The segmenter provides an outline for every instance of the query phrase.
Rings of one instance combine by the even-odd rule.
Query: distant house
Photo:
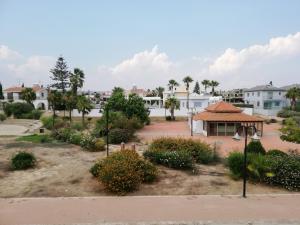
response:
[[[218,94],[222,96],[224,101],[234,103],[242,103],[244,102],[244,98],[243,93],[244,95],[244,89],[233,89],[231,90],[223,91],[219,91]]]
[[[213,96],[209,94],[205,93],[199,94],[195,93],[191,93],[191,91],[188,92],[190,92],[189,97],[189,107],[190,109],[194,109],[196,111],[201,111],[210,104],[220,101],[223,98],[220,96]],[[185,86],[180,86],[178,87],[174,87],[174,90],[168,90],[163,93],[163,103],[164,105],[167,100],[167,99],[173,96],[174,97],[179,101],[181,110],[187,109],[187,99],[188,91],[187,91]]]
[[[223,102],[225,101],[221,101],[214,104],[209,105],[204,111],[197,114],[193,117],[193,131],[196,133],[202,134],[206,136],[233,136],[241,125],[248,124],[255,125],[257,129],[257,134],[262,136],[263,132],[263,119],[247,114],[242,112],[242,109],[236,107],[229,103]]]
[[[147,91],[141,88],[137,88],[136,84],[135,86],[134,84],[133,87],[129,90],[125,90],[125,97],[128,98],[130,94],[135,94],[139,96],[140,97],[145,97],[147,95]]]
[[[33,104],[36,109],[42,109],[44,110],[49,108],[48,99],[47,101],[48,94],[48,90],[41,85],[36,84],[31,87],[36,94],[36,100],[33,101]],[[21,97],[21,92],[27,87],[21,86],[14,86],[3,90],[4,97],[4,101],[11,102],[23,102],[22,98]]]
[[[278,112],[279,111],[284,107],[288,106],[289,102],[285,96],[288,89],[284,88],[274,87],[271,81],[268,85],[263,85],[244,90],[244,99],[245,103],[253,105],[254,113],[269,116],[276,116]]]

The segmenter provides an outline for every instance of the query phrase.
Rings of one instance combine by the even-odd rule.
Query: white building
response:
[[[189,97],[189,109],[193,109],[194,112],[199,112],[204,110],[207,106],[211,104],[222,100],[221,96],[213,96],[209,94],[205,93],[198,94],[196,93],[192,93],[189,91],[190,92]],[[172,96],[176,98],[180,103],[180,110],[186,110],[186,112],[188,112],[187,107],[187,99],[188,91],[187,91],[185,86],[180,86],[178,87],[174,87],[174,90],[168,90],[163,93],[163,105],[164,105],[168,98],[172,97]]]
[[[271,81],[270,84],[266,85],[257,86],[249,89],[245,89],[244,92],[244,99],[245,103],[253,105],[254,113],[269,116],[276,116],[278,112],[279,111],[284,107],[288,106],[289,102],[287,98],[285,97],[287,90],[283,88],[274,87]]]
[[[36,84],[31,87],[36,94],[36,100],[33,101],[33,104],[36,109],[40,109],[44,110],[49,108],[48,99],[47,101],[48,94],[48,90],[41,85]],[[25,88],[23,85],[22,86],[18,86],[10,87],[4,90],[3,91],[4,97],[4,101],[9,102],[23,102],[25,101],[21,99],[21,93]]]

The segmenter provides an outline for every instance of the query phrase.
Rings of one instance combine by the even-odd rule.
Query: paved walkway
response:
[[[252,195],[245,199],[238,196],[214,196],[210,195],[196,196],[157,196],[147,197],[143,196],[139,197],[96,197],[74,198],[31,198],[9,199],[0,199],[0,225],[48,224],[100,224],[104,222],[109,223],[130,224],[134,223],[147,224],[160,224],[164,221],[174,221],[166,224],[173,224],[177,222],[184,221],[185,222],[180,224],[204,224],[208,221],[212,224],[300,224],[300,195],[296,194],[292,195]]]

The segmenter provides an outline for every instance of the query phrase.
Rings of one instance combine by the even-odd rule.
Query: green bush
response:
[[[149,149],[151,150],[170,151],[184,151],[188,152],[197,163],[201,163],[206,164],[213,162],[217,159],[216,153],[214,153],[211,147],[207,144],[198,140],[179,138],[166,137],[162,137],[162,138],[155,139],[150,145]]]
[[[81,131],[85,129],[85,126],[81,123],[72,123],[71,125],[71,129],[74,130]]]
[[[64,127],[65,124],[64,124],[63,120],[59,117],[55,117],[54,124],[54,128],[53,125],[53,116],[48,116],[50,117],[42,117],[41,119],[43,126],[47,129],[52,130],[53,128],[58,129]]]
[[[146,160],[139,160],[139,162],[138,166],[140,170],[141,170],[143,174],[142,175],[142,181],[146,183],[151,183],[155,181],[157,179],[158,171],[157,169],[153,164]]]
[[[300,143],[300,127],[296,120],[292,118],[289,118],[285,120],[285,124],[280,130],[282,133],[282,135],[280,136],[282,140],[291,142]]]
[[[94,177],[98,177],[99,175],[100,169],[101,171],[101,165],[102,167],[101,161],[96,162],[92,167],[91,167],[89,171]]]
[[[29,114],[32,110],[33,112],[34,108],[31,104],[19,102],[15,102],[17,103],[9,103],[5,104],[4,109],[5,114],[8,116],[8,117],[13,115],[15,118],[20,119],[26,117],[26,114]]]
[[[266,151],[262,145],[260,141],[250,141],[250,142],[247,146],[247,152],[250,153],[265,154],[266,154]]]
[[[300,116],[300,112],[289,110],[291,109],[284,109],[280,110],[277,114],[278,117],[287,118],[296,116]]]
[[[242,177],[243,175],[243,168],[244,158],[244,154],[240,152],[234,152],[230,153],[227,159],[227,164],[230,170],[231,174],[234,179],[238,179]]]
[[[71,144],[80,145],[81,140],[82,136],[82,133],[78,132],[74,132],[70,134],[69,141]]]
[[[95,150],[98,151],[104,151],[105,149],[105,142],[102,138],[98,138],[95,143]]]
[[[42,114],[42,111],[34,109],[35,110],[33,110],[30,112],[22,115],[21,117],[24,119],[32,119],[39,120]]]
[[[65,142],[69,142],[71,135],[74,131],[73,131],[69,128],[62,128],[57,130],[56,129],[56,133],[55,138],[58,140]]]
[[[123,142],[125,143],[129,141],[132,136],[132,134],[130,130],[126,129],[114,128],[116,129],[112,129],[109,133],[109,142],[113,144],[119,144]]]
[[[2,121],[6,120],[6,115],[1,113],[0,114],[0,121]]]
[[[285,155],[274,151],[274,153],[265,155],[252,153],[248,154],[247,163],[247,172],[248,176],[251,180],[256,181],[263,182],[271,185],[280,186],[285,188],[289,190],[293,190],[300,191],[300,159],[298,155]],[[243,176],[243,153],[234,152],[229,154],[228,161],[228,165],[231,173],[233,177],[237,179]]]
[[[34,167],[36,163],[36,159],[35,156],[31,153],[26,152],[22,151],[23,152],[19,152],[12,157],[11,162],[11,166],[13,170],[22,170]]]
[[[272,150],[268,150],[266,154],[272,156],[287,156],[288,154],[280,150],[276,149],[270,149]]]
[[[119,194],[124,194],[138,189],[140,184],[144,181],[149,181],[154,180],[155,173],[152,167],[146,163],[142,162],[143,160],[135,151],[129,150],[124,150],[117,152],[113,153],[106,158],[100,161],[98,167],[93,168],[90,170],[94,175],[98,176],[100,180],[103,184],[107,190]]]

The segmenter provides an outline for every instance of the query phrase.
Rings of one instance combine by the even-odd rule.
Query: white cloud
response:
[[[132,58],[125,60],[119,64],[112,68],[112,72],[115,73],[123,73],[131,71],[153,70],[160,71],[168,71],[168,70],[172,64],[168,57],[166,53],[160,52],[157,46],[154,46],[151,51],[146,50],[142,52],[135,54]]]
[[[19,58],[21,57],[21,54],[16,51],[10,49],[6,46],[4,45],[0,45],[0,60],[9,60]]]
[[[283,37],[278,37],[270,39],[269,43],[265,45],[253,45],[247,48],[240,50],[230,48],[226,49],[224,53],[215,60],[209,67],[209,72],[213,74],[221,74],[229,72],[232,72],[241,68],[244,66],[253,65],[258,65],[267,60],[271,60],[278,57],[294,56],[300,53],[300,32],[296,33],[296,34]]]

